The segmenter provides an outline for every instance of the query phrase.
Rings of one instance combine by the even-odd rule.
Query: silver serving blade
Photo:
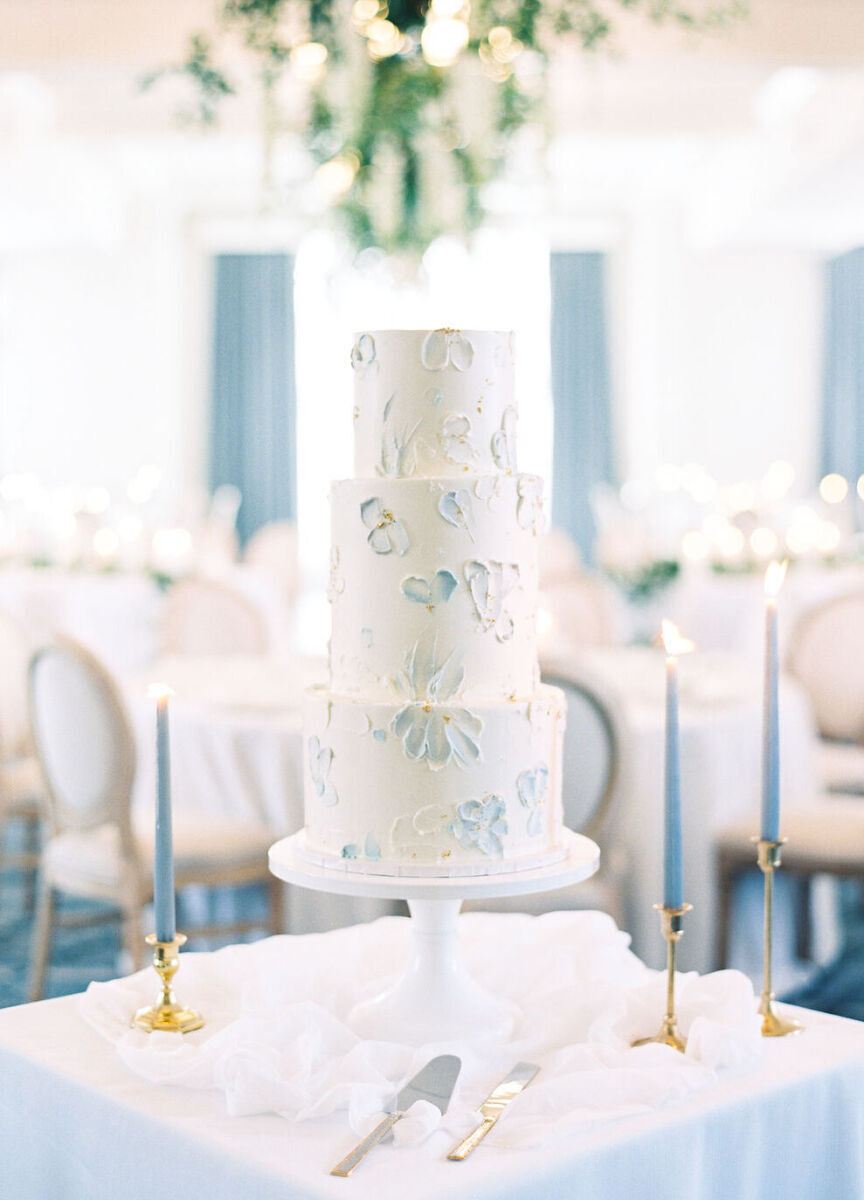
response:
[[[487,1105],[491,1109],[502,1107],[508,1103],[526,1087],[540,1070],[539,1066],[530,1063],[520,1062],[513,1069],[493,1090],[488,1097],[480,1106],[479,1111],[485,1116],[491,1116],[492,1112],[486,1112]]]
[[[351,1153],[331,1170],[331,1175],[348,1176],[376,1144],[390,1133],[394,1125],[417,1100],[426,1100],[438,1107],[442,1114],[446,1111],[461,1068],[461,1059],[453,1055],[440,1055],[429,1061],[401,1090],[385,1111],[389,1114]]]
[[[405,1112],[418,1100],[426,1100],[438,1107],[442,1114],[446,1111],[461,1068],[461,1059],[454,1055],[439,1055],[429,1061],[400,1091],[391,1105],[384,1111],[391,1112]]]
[[[540,1069],[536,1064],[520,1062],[511,1071],[493,1090],[478,1108],[484,1120],[448,1154],[448,1159],[455,1161],[463,1161],[469,1155],[492,1128],[508,1105],[533,1079]]]

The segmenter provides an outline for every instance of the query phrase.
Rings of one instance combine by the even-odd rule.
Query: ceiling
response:
[[[864,76],[864,0],[751,0],[749,17],[725,34],[695,38],[624,13],[614,47],[590,56],[563,45],[552,69],[551,129],[556,133],[550,160],[557,214],[566,220],[576,212],[583,220],[640,206],[678,204],[698,235],[708,239],[779,240],[833,247],[864,240]],[[94,170],[109,191],[112,177],[187,188],[194,204],[248,205],[257,185],[254,140],[258,113],[253,99],[234,104],[219,134],[205,139],[177,129],[175,89],[167,85],[142,95],[138,83],[144,71],[179,60],[190,33],[213,27],[216,4],[205,0],[0,0],[0,138],[13,174],[0,189],[0,216],[26,212],[64,154],[67,185]],[[249,187],[238,186],[245,171]]]

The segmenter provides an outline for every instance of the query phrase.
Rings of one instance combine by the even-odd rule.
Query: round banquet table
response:
[[[162,594],[152,578],[143,573],[6,566],[0,570],[0,608],[8,612],[26,628],[36,644],[46,641],[57,634],[64,634],[82,643],[114,673],[122,674],[140,669],[156,655],[158,621],[163,599]]]
[[[143,571],[123,571],[5,566],[0,571],[0,610],[5,610],[22,624],[37,645],[59,634],[74,638],[94,653],[112,673],[121,677],[144,669],[155,660],[159,651],[159,631],[165,596],[151,576]],[[277,587],[269,577],[244,564],[234,564],[212,578],[244,596],[253,605],[266,628],[269,646],[274,654],[286,653],[293,643],[293,618]]]
[[[714,833],[726,824],[752,815],[754,835],[759,831],[761,785],[762,673],[746,660],[720,652],[696,653],[680,657],[680,741],[684,863],[684,899],[694,906],[685,923],[678,954],[682,969],[708,970],[713,968],[716,902],[713,860]],[[661,967],[666,953],[653,905],[661,900],[662,878],[664,774],[665,676],[663,652],[647,646],[562,650],[544,658],[545,676],[586,682],[607,706],[618,736],[618,768],[605,835],[599,839],[602,855],[620,878],[626,906],[626,926],[632,934],[634,950],[652,966]],[[812,800],[817,790],[814,724],[806,694],[793,680],[783,677],[780,688],[781,760],[781,832],[783,808]]]

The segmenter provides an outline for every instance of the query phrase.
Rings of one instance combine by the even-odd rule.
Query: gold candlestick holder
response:
[[[786,840],[773,841],[759,838],[754,840],[757,846],[758,865],[764,876],[764,972],[763,989],[758,1010],[763,1018],[761,1032],[764,1037],[781,1037],[800,1032],[803,1028],[801,1023],[793,1019],[783,1017],[778,1013],[771,979],[773,915],[773,892],[774,874],[781,864],[781,849]]]
[[[654,906],[660,915],[662,933],[667,945],[667,993],[666,1012],[660,1030],[656,1035],[639,1039],[633,1042],[633,1046],[657,1043],[670,1046],[681,1052],[686,1050],[686,1040],[679,1031],[675,1009],[675,977],[677,944],[683,935],[683,917],[693,907],[686,903],[678,907]]]
[[[179,967],[179,950],[187,940],[185,935],[177,933],[171,942],[158,941],[155,934],[147,935],[146,943],[154,948],[153,965],[161,981],[161,993],[154,1005],[139,1008],[132,1019],[132,1026],[145,1032],[161,1031],[185,1033],[201,1028],[204,1024],[204,1018],[196,1011],[185,1008],[178,1003],[172,987],[172,981]]]

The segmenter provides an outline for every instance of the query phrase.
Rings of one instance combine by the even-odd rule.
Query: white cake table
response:
[[[864,1025],[808,1012],[803,1036],[764,1043],[762,1060],[746,1071],[730,1074],[681,1103],[600,1124],[584,1123],[532,1150],[503,1149],[488,1142],[463,1163],[448,1162],[444,1156],[452,1140],[441,1130],[413,1148],[382,1147],[348,1180],[331,1177],[327,1171],[354,1141],[343,1112],[297,1124],[272,1115],[229,1117],[221,1092],[150,1084],[123,1066],[114,1047],[81,1021],[76,996],[0,1011],[0,1194],[7,1200],[147,1200],[157,1194],[184,1200],[320,1200],[349,1196],[366,1200],[568,1200],[573,1197],[622,1200],[648,1195],[654,1200],[857,1200],[864,1194]],[[499,916],[497,940],[506,945],[514,917]],[[325,937],[370,938],[369,928]],[[195,996],[203,1010],[216,1003],[215,996]]]

